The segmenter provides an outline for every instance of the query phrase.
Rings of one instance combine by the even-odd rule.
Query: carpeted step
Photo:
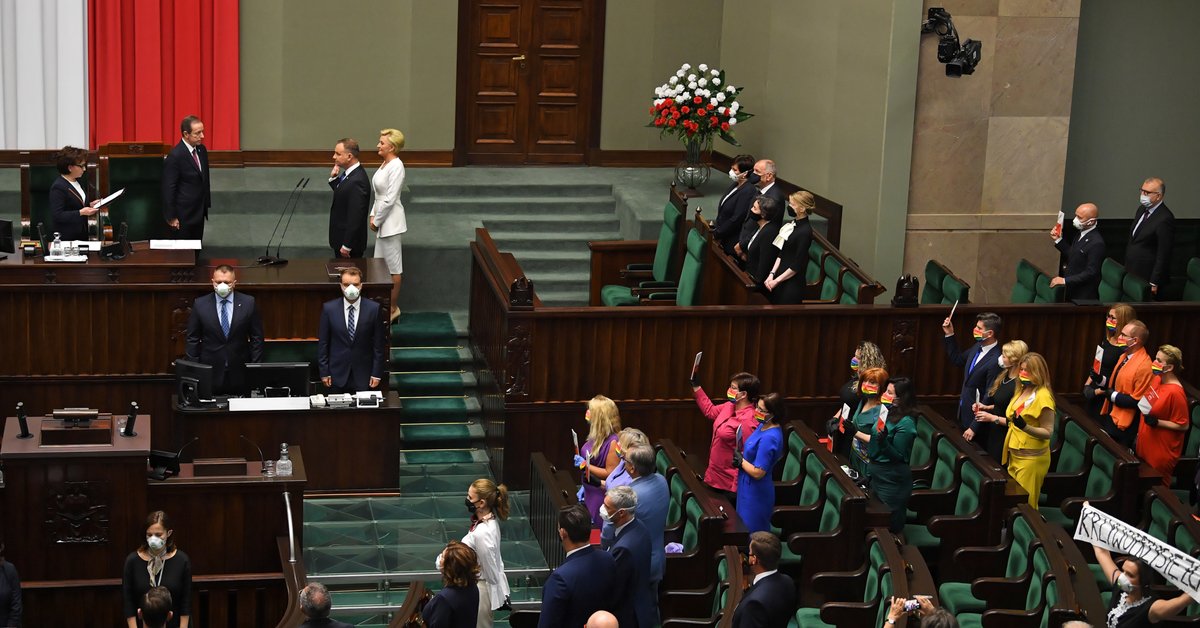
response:
[[[533,197],[538,198],[570,198],[604,196],[611,197],[613,193],[613,185],[605,183],[573,183],[569,186],[558,183],[496,183],[494,175],[473,185],[471,181],[463,181],[459,176],[454,183],[443,184],[418,182],[412,184],[411,188],[414,199],[442,198],[467,199],[500,199]],[[470,170],[460,169],[466,176],[470,176]]]
[[[547,233],[564,234],[577,231],[590,232],[619,232],[620,223],[612,212],[599,211],[583,216],[557,214],[553,215],[506,216],[495,218],[485,218],[482,223],[491,232],[519,232],[527,234],[538,233]]]
[[[403,418],[406,422],[441,422],[459,420],[476,416],[480,413],[481,409],[478,401],[472,398],[460,396],[452,397],[418,397],[403,400],[401,413]]]
[[[458,345],[459,334],[449,314],[445,312],[404,312],[392,327],[392,347],[446,347]]]
[[[579,307],[588,305],[590,294],[588,290],[571,291],[551,292],[545,293],[538,289],[535,283],[535,290],[539,297],[542,301],[544,306],[557,307]]]
[[[526,275],[534,284],[535,290],[539,297],[544,299],[546,294],[550,293],[588,291],[590,281],[590,272],[532,272],[526,271]]]
[[[483,193],[475,198],[433,197],[420,196],[413,198],[413,212],[428,216],[440,215],[489,217],[502,216],[525,216],[532,217],[550,215],[584,218],[599,214],[612,216],[615,211],[615,199],[611,196],[586,196],[553,198],[528,196],[524,197],[494,198]]]
[[[402,397],[425,396],[441,396],[462,395],[468,388],[472,388],[478,384],[475,375],[470,373],[448,371],[450,372],[410,372],[392,373],[390,377],[390,387]]]
[[[528,274],[543,272],[577,272],[590,273],[590,250],[571,250],[569,251],[523,251],[518,259],[522,269]]]
[[[408,448],[424,444],[439,443],[443,447],[460,447],[473,441],[481,441],[485,436],[482,426],[474,422],[448,422],[444,423],[430,423],[408,424],[401,427],[401,443]]]
[[[435,371],[456,370],[461,368],[463,364],[470,362],[471,356],[470,352],[464,348],[454,347],[431,348],[419,347],[399,347],[391,349],[390,363],[390,371]]]

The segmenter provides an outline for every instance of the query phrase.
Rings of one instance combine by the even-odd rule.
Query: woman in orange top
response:
[[[1188,401],[1177,374],[1182,368],[1182,355],[1180,349],[1171,345],[1162,345],[1158,350],[1152,368],[1157,377],[1151,382],[1150,392],[1138,402],[1143,417],[1137,436],[1136,449],[1138,456],[1162,475],[1166,486],[1171,486],[1175,466],[1182,453],[1189,424]]]

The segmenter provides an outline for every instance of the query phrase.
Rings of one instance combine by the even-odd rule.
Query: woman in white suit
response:
[[[374,201],[369,217],[371,230],[378,232],[373,256],[386,260],[392,281],[390,322],[400,316],[398,300],[402,276],[401,234],[407,231],[405,212],[401,200],[401,193],[405,176],[405,168],[397,153],[403,148],[405,140],[402,131],[390,128],[381,130],[379,142],[377,146],[379,155],[383,158],[383,163],[373,176],[372,181]]]

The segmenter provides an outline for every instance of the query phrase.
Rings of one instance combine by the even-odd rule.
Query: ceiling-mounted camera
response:
[[[973,74],[977,65],[981,59],[982,42],[970,39],[961,44],[950,14],[943,7],[930,7],[927,20],[922,23],[921,34],[932,33],[938,35],[938,61],[946,65],[946,75],[952,77]]]

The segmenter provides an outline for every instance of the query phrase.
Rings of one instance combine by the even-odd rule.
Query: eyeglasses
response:
[[[77,164],[72,164],[73,166],[78,167],[82,169],[86,169],[86,163],[75,163]]]
[[[1160,192],[1156,190],[1150,190],[1142,189],[1139,191],[1143,194],[1147,195],[1151,195],[1160,194]]]

